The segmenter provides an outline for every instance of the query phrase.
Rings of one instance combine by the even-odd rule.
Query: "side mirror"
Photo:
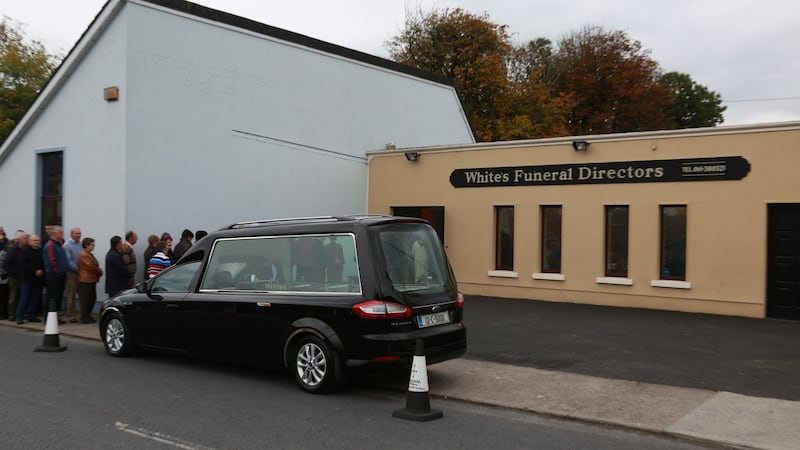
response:
[[[135,285],[136,291],[139,293],[147,293],[147,281],[143,281]]]
[[[162,300],[163,296],[155,294],[154,295],[148,284],[149,281],[144,281],[139,283],[135,286],[138,293],[142,293],[147,295],[150,298],[154,300]]]

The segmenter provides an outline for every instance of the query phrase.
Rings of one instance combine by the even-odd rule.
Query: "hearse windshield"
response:
[[[413,292],[417,291],[442,292],[450,285],[449,272],[440,242],[434,230],[429,226],[421,224],[399,224],[382,227],[379,233],[379,238],[382,249],[388,276],[395,290],[399,292]]]

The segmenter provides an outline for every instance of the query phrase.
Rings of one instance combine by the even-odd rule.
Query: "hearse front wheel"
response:
[[[126,356],[133,353],[133,345],[127,325],[122,315],[115,312],[110,314],[103,319],[102,330],[103,330],[102,337],[105,349],[109,355],[116,356]]]
[[[299,339],[295,346],[294,371],[295,379],[301,389],[311,393],[329,393],[338,387],[337,373],[338,357],[324,340],[312,335],[308,335]]]

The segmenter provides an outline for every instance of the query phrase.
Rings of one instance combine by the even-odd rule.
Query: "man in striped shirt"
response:
[[[163,241],[158,241],[154,247],[154,252],[148,264],[148,274],[150,279],[171,265],[170,260],[164,252],[166,248],[166,243]]]

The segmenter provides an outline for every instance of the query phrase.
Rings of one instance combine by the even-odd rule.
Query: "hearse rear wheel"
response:
[[[336,389],[339,383],[337,379],[338,367],[338,358],[327,342],[313,335],[308,335],[299,339],[295,346],[295,363],[293,373],[300,388],[307,392],[314,393],[327,393]]]

